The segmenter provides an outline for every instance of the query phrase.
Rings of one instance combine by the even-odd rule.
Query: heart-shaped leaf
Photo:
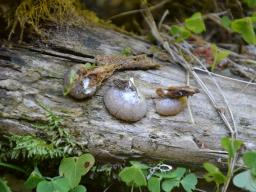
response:
[[[39,192],[68,192],[70,189],[70,187],[67,179],[65,178],[55,178],[57,179],[53,179],[49,181],[47,181],[45,180],[40,182],[37,186],[37,187],[36,191]]]
[[[148,181],[148,188],[150,192],[159,192],[161,191],[160,184],[161,179],[156,177],[151,177]]]
[[[186,192],[192,192],[192,190],[195,190],[196,186],[198,181],[196,175],[192,173],[191,173],[187,175],[181,180],[181,185],[182,185]]]
[[[248,44],[256,44],[256,38],[253,25],[253,21],[251,17],[245,17],[241,19],[237,19],[233,21],[232,21],[231,25],[231,29],[235,32],[239,33]]]
[[[79,157],[75,157],[63,158],[60,164],[59,171],[59,175],[62,176],[63,176],[68,179],[68,182],[71,188],[73,188],[77,186],[80,182],[81,178],[81,176],[85,175],[91,168],[94,164],[95,160],[93,156],[90,154],[85,154]]]
[[[188,17],[185,21],[185,25],[187,29],[188,28],[191,31],[197,34],[199,34],[206,30],[205,26],[201,13],[198,12],[198,13],[193,14],[189,19]]]
[[[162,184],[162,189],[166,192],[168,192],[172,191],[173,188],[178,187],[179,187],[180,184],[180,180],[178,179],[167,179],[163,181]]]
[[[256,178],[256,153],[255,151],[251,151],[249,152],[245,152],[243,156],[243,159],[244,163],[250,170],[254,177],[255,176]]]
[[[253,177],[250,171],[248,170],[243,172],[242,172],[237,175],[233,178],[233,182],[235,186],[239,187],[239,188],[247,190],[251,192],[256,192],[256,177]]]
[[[119,174],[120,179],[124,182],[125,182],[127,186],[132,186],[137,187],[146,186],[147,184],[146,178],[141,169],[135,166],[130,166],[132,167],[127,167],[122,170]]]

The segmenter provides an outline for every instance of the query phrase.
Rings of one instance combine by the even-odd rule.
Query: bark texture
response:
[[[52,111],[64,118],[64,125],[77,133],[77,140],[81,141],[94,155],[104,158],[122,159],[133,158],[148,158],[165,159],[171,162],[178,162],[188,164],[200,164],[206,161],[224,163],[226,156],[221,150],[220,139],[230,133],[218,115],[205,93],[197,94],[190,99],[190,104],[196,124],[191,124],[187,109],[173,118],[160,116],[156,113],[153,100],[148,97],[147,102],[149,110],[146,117],[135,123],[126,123],[115,119],[106,110],[103,103],[103,96],[113,79],[117,77],[124,78],[134,77],[136,84],[145,93],[149,93],[157,87],[173,85],[183,85],[185,81],[185,74],[182,68],[169,62],[161,61],[161,56],[157,55],[154,59],[162,65],[159,70],[135,71],[126,71],[116,72],[110,79],[106,81],[93,98],[83,101],[77,101],[69,97],[63,96],[63,75],[71,66],[91,60],[97,55],[112,55],[119,54],[122,49],[128,47],[132,48],[135,54],[145,53],[150,54],[150,45],[140,40],[109,30],[93,26],[89,26],[82,29],[73,29],[49,30],[48,39],[43,42],[34,42],[37,46],[16,46],[0,48],[0,134],[14,133],[19,134],[28,134],[36,132],[32,125],[36,121],[46,121],[45,111],[35,101],[39,100],[45,105],[52,109]],[[224,94],[227,98],[234,113],[240,138],[245,142],[248,149],[256,149],[256,86],[250,86],[243,92],[240,92],[247,84],[218,77],[217,80],[223,89]],[[223,106],[223,100],[218,93],[216,88],[206,74],[201,73],[200,77],[207,84],[219,103],[219,107]],[[191,84],[196,86],[195,81],[191,78]]]

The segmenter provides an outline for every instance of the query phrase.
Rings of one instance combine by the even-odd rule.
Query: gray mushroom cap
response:
[[[155,99],[156,111],[159,114],[165,116],[173,116],[181,112],[186,106],[186,101],[178,99],[166,98],[161,98],[159,99]]]
[[[118,119],[130,122],[134,122],[138,121],[144,117],[146,115],[147,111],[147,106],[144,96],[139,93],[137,89],[134,89],[131,87],[120,88],[115,86],[107,90],[107,91],[104,96],[104,102],[107,109],[112,115]]]

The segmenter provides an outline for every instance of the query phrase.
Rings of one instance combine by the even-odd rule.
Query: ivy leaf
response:
[[[59,175],[62,176],[63,176],[68,179],[68,182],[71,188],[72,188],[76,187],[79,183],[81,179],[81,176],[85,175],[91,168],[93,165],[95,161],[94,157],[90,154],[85,154],[79,157],[75,157],[63,158],[60,164],[59,171]]]
[[[11,190],[7,184],[7,182],[0,178],[0,191],[3,192],[11,192]]]
[[[189,18],[188,17],[185,21],[185,24],[186,28],[195,33],[198,34],[203,33],[201,32],[206,31],[205,25],[202,17],[201,13],[198,12],[194,14]]]
[[[170,27],[170,33],[173,37],[174,35],[175,40],[178,42],[180,42],[190,37],[191,35],[190,31],[188,31],[185,27],[176,25],[174,25]]]
[[[211,182],[213,181],[218,185],[223,184],[225,182],[226,178],[222,173],[223,172],[220,172],[219,168],[214,165],[210,163],[204,163],[203,166],[207,171],[208,173],[204,175],[204,177],[207,182]]]
[[[243,160],[245,165],[249,168],[253,176],[256,177],[256,151],[252,151],[250,152],[245,152],[243,156]]]
[[[83,185],[79,185],[77,186],[68,192],[87,192],[87,190]]]
[[[197,185],[198,180],[197,179],[196,175],[192,173],[191,173],[187,175],[181,180],[181,185],[182,185],[186,192],[192,192],[192,190],[194,190],[196,185]]]
[[[220,18],[222,19],[220,20],[222,25],[227,28],[230,28],[232,21],[228,18],[230,17],[224,16]]]
[[[218,48],[214,43],[213,45],[212,43],[211,48],[214,58],[214,60],[211,66],[211,70],[213,71],[217,64],[218,65],[223,60],[229,56],[230,52],[226,50],[222,50]]]
[[[256,44],[256,38],[253,25],[253,19],[250,17],[245,17],[241,19],[237,19],[233,21],[232,21],[231,25],[231,29],[235,32],[239,33],[248,44]]]
[[[125,182],[127,186],[133,186],[137,187],[146,186],[147,184],[146,178],[141,169],[135,166],[130,166],[132,167],[127,167],[121,170],[121,172],[119,174],[120,179],[124,182]]]
[[[67,178],[55,178],[57,179],[53,179],[49,181],[47,181],[45,180],[40,182],[37,186],[37,187],[36,191],[39,192],[68,192],[70,188]]]
[[[239,188],[247,190],[251,192],[256,192],[256,177],[253,177],[250,172],[249,170],[242,172],[237,175],[233,178],[233,182],[235,186],[239,187]]]
[[[232,140],[234,139],[227,137],[225,137],[221,139],[221,145],[228,153],[229,157],[234,157],[234,155],[240,148],[243,143],[242,141],[238,140]]]
[[[180,183],[180,180],[176,178],[177,179],[167,179],[162,182],[162,188],[165,192],[169,192],[172,191],[173,188],[178,187],[179,187]]]
[[[161,179],[156,177],[151,177],[148,181],[148,188],[150,192],[160,192],[161,191],[160,187],[160,183]]]
[[[44,180],[45,180],[44,178],[41,174],[37,167],[35,167],[35,168],[28,178],[25,182],[24,185],[26,188],[31,189],[35,188],[38,184],[39,183]]]

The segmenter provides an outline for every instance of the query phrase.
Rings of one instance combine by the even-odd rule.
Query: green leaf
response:
[[[0,191],[3,192],[11,192],[11,190],[7,184],[7,182],[0,178]]]
[[[182,185],[186,192],[192,192],[192,189],[193,191],[196,187],[198,181],[196,175],[192,173],[191,173],[187,175],[181,180],[181,185]]]
[[[67,81],[69,82],[65,83],[64,89],[64,93],[63,91],[64,96],[68,95],[70,91],[74,85],[74,84],[78,78],[79,77],[76,72],[76,70],[72,70],[68,73],[67,77],[68,75],[67,79],[68,77]]]
[[[178,167],[177,169],[173,171],[173,174],[175,174],[177,179],[179,179],[180,180],[184,175],[186,171],[186,169],[181,167]]]
[[[79,157],[75,157],[63,158],[60,164],[59,171],[59,175],[62,176],[63,176],[68,179],[68,182],[71,188],[73,188],[77,186],[80,182],[81,178],[81,176],[85,175],[91,168],[94,164],[95,160],[93,156],[90,154],[85,154]]]
[[[244,1],[248,6],[252,8],[256,6],[256,0],[244,0]]]
[[[222,17],[221,18],[221,23],[224,27],[229,28],[230,28],[230,26],[232,22],[229,18],[230,17],[224,16]]]
[[[237,175],[233,178],[233,182],[235,186],[239,187],[239,188],[247,190],[251,192],[256,192],[256,177],[253,177],[250,172],[249,170],[242,172]]]
[[[37,167],[35,167],[34,171],[33,171],[25,182],[24,185],[26,188],[31,189],[35,188],[38,184],[39,183],[44,180],[45,180],[44,178],[41,174]]]
[[[148,181],[148,188],[150,192],[160,192],[161,191],[160,187],[160,183],[161,179],[156,177],[151,177]]]
[[[162,189],[166,192],[170,192],[173,188],[178,187],[179,187],[180,183],[180,180],[178,179],[167,179],[163,181],[162,184]]]
[[[170,33],[173,37],[174,35],[175,40],[178,42],[180,42],[190,37],[191,35],[190,31],[188,31],[185,27],[176,25],[174,25],[170,27]]]
[[[211,48],[214,58],[214,60],[211,66],[211,70],[213,71],[215,69],[216,65],[217,65],[223,60],[229,56],[230,52],[226,50],[222,50],[218,48],[214,43],[213,45],[212,43]]]
[[[234,139],[227,137],[225,137],[221,139],[221,145],[228,153],[229,157],[234,157],[235,154],[240,148],[243,143],[242,141],[238,140],[232,140]]]
[[[86,192],[87,190],[84,186],[80,185],[77,186],[68,192]]]
[[[251,151],[249,152],[245,152],[243,156],[243,160],[245,165],[249,168],[253,176],[256,176],[256,151]]]
[[[225,182],[226,178],[218,168],[214,165],[210,163],[205,163],[204,162],[203,167],[206,169],[208,173],[204,175],[204,177],[207,182],[211,182],[213,181],[218,185],[223,184]]]
[[[135,166],[130,166],[132,167],[127,167],[121,170],[121,172],[119,174],[120,179],[124,182],[125,182],[127,186],[133,186],[137,187],[146,186],[147,184],[146,178],[141,169]]]
[[[69,187],[68,180],[65,178],[56,178],[58,179],[53,179],[49,181],[47,181],[45,180],[40,182],[37,186],[37,187],[36,191],[39,192],[68,192],[70,189],[70,185]]]
[[[149,167],[149,166],[138,161],[130,161],[131,165],[132,165],[138,168],[143,169],[148,169]]]
[[[256,44],[256,38],[253,25],[253,19],[250,17],[245,17],[241,19],[237,19],[233,21],[232,21],[231,25],[231,29],[235,32],[239,33],[248,44]]]
[[[198,34],[203,33],[201,32],[206,31],[205,25],[202,17],[201,13],[198,12],[194,14],[189,18],[188,17],[185,21],[185,24],[186,28],[195,33]]]

